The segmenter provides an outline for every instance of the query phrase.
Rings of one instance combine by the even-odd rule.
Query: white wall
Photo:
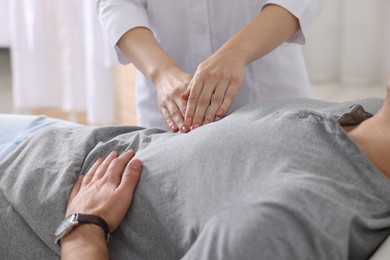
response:
[[[347,85],[362,85],[372,83],[383,83],[390,75],[390,19],[388,14],[390,14],[390,0],[375,0],[371,1],[361,0],[327,0],[323,11],[312,30],[304,50],[309,72],[313,82],[326,82],[339,81]]]
[[[0,47],[9,47],[10,43],[9,34],[9,0],[0,0]]]

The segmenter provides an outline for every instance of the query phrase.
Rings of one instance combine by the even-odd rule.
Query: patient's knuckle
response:
[[[112,165],[116,166],[121,163],[121,160],[118,158],[116,158],[112,160],[111,163]]]
[[[98,169],[102,169],[107,167],[108,165],[109,167],[109,162],[105,161],[98,167]]]

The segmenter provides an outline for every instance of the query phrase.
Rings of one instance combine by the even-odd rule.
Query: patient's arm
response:
[[[66,215],[77,213],[81,213],[95,215],[104,219],[107,223],[111,232],[117,228],[127,212],[131,204],[134,191],[139,180],[142,167],[142,163],[137,159],[131,160],[134,155],[134,151],[130,150],[119,156],[116,152],[112,152],[105,160],[98,160],[84,177],[80,177],[75,184],[70,194]],[[80,224],[73,229],[70,233],[61,240],[61,259],[108,259],[108,250],[103,229],[96,225],[92,224]]]
[[[102,259],[109,259],[108,249],[106,244],[104,231],[99,227],[93,224],[87,225],[83,224],[76,227],[71,233],[61,240],[62,249],[61,255],[61,259],[82,259],[86,260],[91,259],[97,260]]]

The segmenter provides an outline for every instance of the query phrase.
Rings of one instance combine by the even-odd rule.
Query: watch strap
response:
[[[106,240],[108,243],[109,237],[109,227],[106,221],[102,218],[98,216],[94,215],[92,215],[77,213],[75,217],[75,221],[76,221],[80,224],[93,224],[97,225],[102,228],[105,233]]]

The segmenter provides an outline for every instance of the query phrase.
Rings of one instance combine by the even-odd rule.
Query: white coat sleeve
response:
[[[325,0],[268,0],[265,5],[270,4],[275,4],[280,6],[284,8],[290,12],[299,20],[300,26],[300,30],[293,35],[288,41],[289,42],[304,44],[306,40],[308,32],[312,26],[319,15],[321,11],[324,4]]]
[[[145,27],[150,28],[149,19],[147,14],[145,0],[96,0],[98,17],[102,27],[108,36],[111,42],[115,47],[116,52],[119,60],[122,64],[126,64],[130,62],[125,56],[122,52],[117,45],[120,38],[128,31],[136,27]]]

